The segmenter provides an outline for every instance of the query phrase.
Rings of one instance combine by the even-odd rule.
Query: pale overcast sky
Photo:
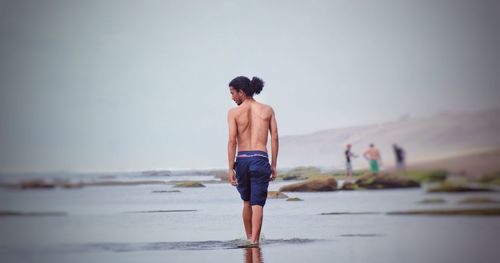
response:
[[[54,0],[12,1],[0,0],[0,172],[25,171],[122,171],[155,169],[222,168],[226,166],[227,125],[226,118],[227,110],[234,106],[226,84],[237,75],[260,76],[267,84],[256,99],[272,105],[277,113],[280,135],[302,134],[319,130],[395,120],[403,115],[419,116],[444,111],[472,111],[500,107],[500,1],[435,0],[395,1],[237,1],[233,0],[193,1]]]

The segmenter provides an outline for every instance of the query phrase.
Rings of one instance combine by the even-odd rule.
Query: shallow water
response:
[[[99,186],[80,189],[22,190],[0,189],[0,211],[11,210],[25,212],[65,212],[66,216],[0,216],[0,255],[3,262],[134,262],[141,260],[152,262],[259,262],[388,262],[496,262],[500,257],[500,251],[496,248],[500,241],[500,217],[460,216],[397,216],[384,214],[391,211],[438,208],[465,208],[478,206],[458,204],[465,196],[488,196],[500,200],[500,195],[495,193],[453,194],[427,194],[423,189],[399,190],[350,191],[319,193],[288,193],[289,196],[302,198],[303,202],[288,202],[283,199],[269,199],[264,211],[263,240],[260,249],[242,249],[237,247],[244,234],[241,218],[241,202],[235,188],[225,183],[213,183],[204,188],[175,188],[171,185]],[[438,197],[446,199],[446,204],[419,204],[420,199]],[[116,180],[136,180],[139,176],[116,176]],[[270,190],[277,190],[282,183],[271,183]],[[181,192],[152,193],[156,191],[175,189]],[[197,175],[192,177],[181,177],[190,179],[201,177]],[[213,178],[200,176],[205,180]],[[482,205],[490,208],[496,205]]]

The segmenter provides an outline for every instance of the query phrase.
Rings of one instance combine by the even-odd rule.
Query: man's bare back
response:
[[[268,133],[270,130],[272,122],[275,122],[273,111],[271,107],[253,100],[247,100],[238,107],[231,109],[230,115],[234,116],[234,120],[236,124],[237,134],[237,139],[238,151],[258,150],[267,152]]]
[[[380,158],[380,154],[377,148],[373,147],[371,147],[365,152],[365,156],[366,156],[371,160],[379,160]]]
[[[248,98],[238,104],[239,106],[229,110],[228,114],[229,136],[228,155],[229,153],[229,166],[231,170],[234,165],[233,161],[236,151],[236,147],[240,151],[245,151],[254,150],[267,152],[268,133],[272,134],[271,135],[272,162],[271,163],[272,175],[271,179],[276,178],[276,163],[278,152],[278,135],[276,118],[272,107],[258,102],[252,98]],[[230,180],[234,185],[235,181],[230,176]],[[230,169],[230,175],[232,174]]]

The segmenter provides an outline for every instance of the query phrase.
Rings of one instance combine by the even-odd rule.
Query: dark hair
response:
[[[229,86],[236,90],[236,91],[243,90],[246,95],[250,97],[251,97],[255,94],[259,94],[262,90],[264,86],[264,84],[263,80],[259,78],[254,76],[251,81],[248,77],[243,76],[239,76],[235,78],[229,83]]]

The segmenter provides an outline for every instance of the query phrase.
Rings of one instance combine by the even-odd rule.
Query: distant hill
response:
[[[469,176],[476,177],[490,173],[496,173],[500,172],[500,148],[495,150],[487,151],[452,157],[423,162],[415,162],[410,165],[410,169],[444,169],[448,171],[452,174],[464,174]]]
[[[344,168],[343,152],[346,144],[351,143],[353,146],[352,151],[360,156],[354,160],[354,168],[362,168],[367,166],[367,162],[360,155],[367,149],[369,144],[373,142],[381,151],[384,163],[389,166],[394,164],[394,157],[391,144],[396,143],[404,148],[408,157],[408,162],[419,162],[467,154],[490,149],[500,148],[500,109],[486,111],[461,113],[452,112],[442,113],[430,117],[420,118],[406,118],[396,121],[375,125],[370,125],[337,129],[324,130],[309,134],[294,136],[281,136],[280,141],[280,147],[279,166],[283,167],[306,166],[317,166],[331,168]]]

